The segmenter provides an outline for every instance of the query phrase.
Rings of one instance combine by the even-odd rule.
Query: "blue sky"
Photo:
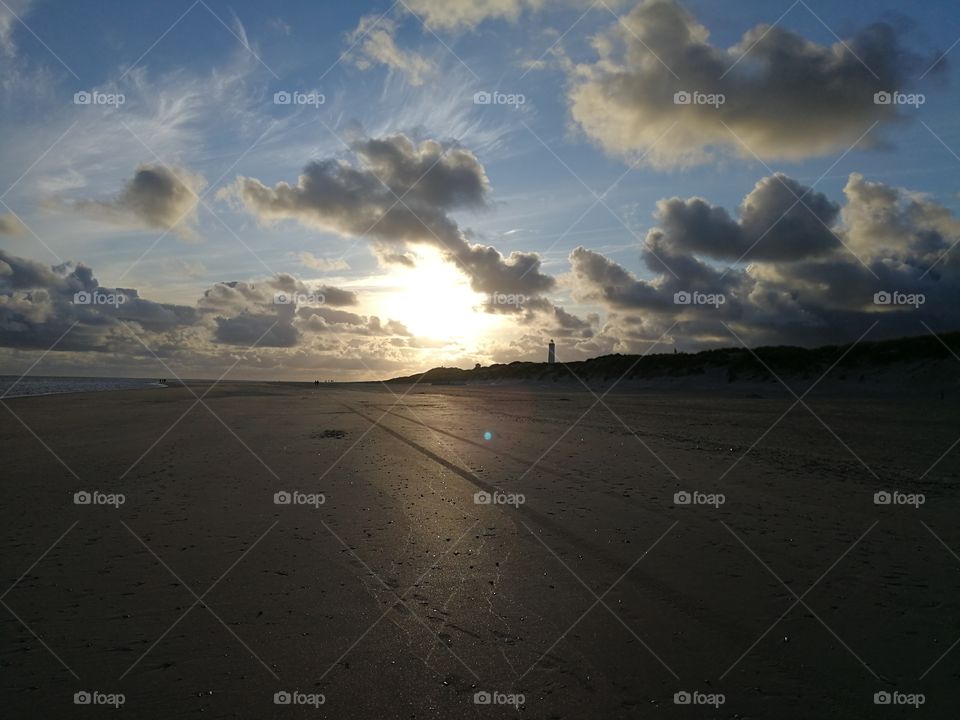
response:
[[[3,267],[6,330],[0,337],[3,372],[18,373],[76,322],[46,361],[50,373],[133,374],[156,353],[195,375],[209,375],[243,355],[237,372],[250,377],[313,377],[318,366],[334,378],[393,375],[438,364],[540,359],[547,339],[555,336],[566,360],[616,352],[778,342],[807,345],[856,339],[876,321],[878,337],[956,329],[954,312],[937,299],[955,297],[960,117],[954,67],[960,12],[954,3],[695,1],[500,0],[477,12],[474,2],[418,0],[396,3],[106,2],[5,1],[0,7],[0,63],[3,67],[0,168]],[[96,288],[131,291],[126,307],[76,309],[54,296]],[[393,209],[351,187],[336,162],[388,183]],[[276,292],[325,294],[350,293],[339,305],[324,299],[321,311],[275,306]],[[371,211],[401,212],[406,191],[414,201],[394,230],[365,234],[357,223]],[[726,93],[717,112],[662,103],[678,90]],[[874,293],[899,290],[929,299],[922,306],[877,307]],[[677,307],[674,295],[697,291],[726,297],[722,307]],[[871,99],[877,89],[923,99],[921,105],[877,106]],[[322,105],[276,104],[277,92],[323,95]],[[123,96],[123,104],[76,104],[76,92]],[[394,159],[371,167],[375,141],[392,138]],[[284,194],[316,160],[315,190]],[[413,167],[438,176],[432,195],[406,175]],[[522,98],[522,104],[475,104],[478,91]],[[756,217],[746,220],[737,209],[748,195]],[[657,45],[676,30],[688,45]]]

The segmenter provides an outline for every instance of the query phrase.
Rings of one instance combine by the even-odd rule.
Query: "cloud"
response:
[[[10,213],[0,214],[0,234],[6,235],[19,236],[25,234],[26,228],[16,216]]]
[[[542,8],[545,0],[408,0],[407,5],[410,11],[421,17],[428,26],[447,29],[474,28],[483,21],[493,19],[516,21],[524,10]]]
[[[140,297],[138,289],[101,287],[91,268],[81,264],[48,265],[0,251],[0,347],[47,350],[56,344],[56,351],[110,353],[132,359],[143,356],[144,346],[130,333],[131,329],[159,354],[183,354],[195,358],[216,356],[220,345],[269,348],[293,348],[303,345],[307,323],[313,313],[337,327],[337,334],[406,337],[411,333],[399,323],[360,316],[337,308],[359,303],[355,292],[328,285],[310,286],[290,274],[278,274],[257,282],[234,281],[215,284],[205,290],[194,306],[157,302]]]
[[[646,152],[645,161],[660,168],[705,163],[719,152],[748,157],[797,160],[849,148],[876,121],[885,127],[900,122],[906,114],[893,105],[874,104],[874,93],[903,90],[922,60],[903,48],[895,28],[883,23],[872,24],[845,41],[821,46],[781,27],[761,25],[748,30],[737,44],[725,49],[709,43],[709,31],[675,0],[644,0],[593,42],[599,59],[572,67],[569,100],[573,121],[610,154],[630,156]],[[725,102],[677,104],[674,95],[679,92],[722,95]],[[880,142],[874,131],[861,144],[877,147]]]
[[[137,290],[130,288],[108,288],[100,286],[89,267],[82,264],[51,266],[0,251],[0,347],[48,350],[63,335],[56,349],[106,352],[132,338],[117,325],[122,321],[150,333],[165,333],[192,326],[200,320],[197,312],[193,307],[151,301],[141,298]],[[77,293],[96,293],[102,296],[122,296],[122,303],[79,303]]]
[[[346,41],[352,48],[348,55],[356,66],[362,70],[367,70],[379,65],[386,66],[391,72],[396,71],[402,73],[412,85],[419,86],[436,74],[436,69],[432,63],[416,52],[400,49],[395,43],[396,24],[390,19],[377,15],[369,15],[361,18],[357,27],[347,36]]]
[[[279,16],[268,21],[267,26],[278,33],[286,36],[290,36],[292,31],[291,25]]]
[[[344,333],[363,336],[378,336],[411,337],[412,333],[403,323],[390,319],[385,323],[377,316],[365,316],[350,312],[327,307],[302,307],[297,310],[297,316],[305,321],[303,327],[313,333]]]
[[[411,268],[416,266],[416,257],[414,253],[406,251],[404,252],[398,252],[396,248],[385,243],[375,242],[371,244],[374,253],[381,265],[397,265]]]
[[[486,208],[490,183],[480,162],[470,151],[428,140],[416,145],[403,134],[359,141],[352,146],[361,162],[360,168],[334,158],[309,163],[295,185],[282,182],[270,188],[256,179],[241,177],[219,193],[221,197],[237,197],[248,211],[264,222],[291,218],[307,226],[355,237],[371,237],[378,253],[388,244],[400,247],[394,254],[399,262],[407,243],[431,245],[439,249],[447,260],[457,265],[469,278],[475,291],[539,294],[554,287],[555,279],[540,272],[541,259],[534,253],[513,252],[506,258],[491,246],[470,243],[448,212],[456,208]]]
[[[328,272],[350,269],[349,265],[343,258],[321,258],[308,251],[299,252],[297,256],[301,264],[312,269]]]
[[[191,225],[196,221],[197,213],[198,195],[206,185],[205,178],[181,168],[169,168],[163,165],[141,164],[117,197],[110,201],[82,200],[73,204],[75,209],[92,218],[117,224],[168,230],[175,229],[183,236],[190,237],[194,235]]]
[[[840,208],[821,193],[815,192],[783,174],[777,174],[761,179],[740,204],[737,219],[732,218],[724,208],[712,205],[700,198],[660,200],[655,215],[664,236],[676,251],[683,251],[728,260],[785,261],[826,254],[835,250],[840,243],[831,228],[839,217]]]
[[[198,303],[200,310],[213,315],[215,324],[213,340],[218,343],[250,346],[263,336],[257,346],[280,348],[302,345],[304,332],[316,332],[327,329],[331,325],[337,325],[336,332],[343,334],[369,334],[368,318],[336,308],[358,305],[358,298],[354,292],[328,285],[310,286],[290,274],[279,273],[260,282],[233,281],[214,285],[206,290]],[[377,334],[389,334],[387,329]]]
[[[406,0],[405,8],[419,17],[431,28],[453,30],[473,30],[481,23],[490,20],[516,22],[523,13],[542,10],[548,6],[547,0]],[[587,9],[596,4],[590,0],[551,0],[550,6],[556,6]],[[623,0],[608,0],[607,5],[614,7],[621,5]]]
[[[347,311],[326,307],[317,307],[305,306],[297,309],[297,316],[309,321],[316,317],[323,321],[322,327],[326,327],[332,325],[352,325],[356,326],[365,325],[367,321],[366,318],[361,315]]]
[[[19,18],[23,18],[29,11],[33,0],[6,0],[0,7],[0,53],[8,57],[13,57],[17,51],[16,45],[13,39],[13,34]]]
[[[215,338],[217,342],[233,345],[268,347],[294,347],[298,342],[300,333],[290,324],[281,322],[276,316],[255,314],[242,311],[239,315],[229,318],[215,317],[216,327]]]
[[[918,261],[931,266],[955,238],[960,237],[960,221],[946,208],[922,194],[866,180],[861,173],[851,173],[844,190],[848,203],[843,209],[843,220],[848,229],[845,240],[854,252],[901,259],[919,254]]]
[[[787,199],[772,187],[782,181],[800,194],[807,189],[786,176],[762,179],[740,205],[740,217],[734,221],[724,210],[697,198],[658,203],[661,224],[647,233],[640,256],[651,278],[640,277],[599,253],[580,246],[570,254],[572,285],[575,299],[607,308],[609,319],[598,336],[611,338],[620,351],[657,338],[675,323],[672,338],[686,348],[732,342],[725,322],[750,344],[789,344],[812,345],[848,342],[860,336],[875,320],[880,322],[872,337],[913,335],[926,331],[921,321],[934,328],[958,326],[960,309],[955,300],[960,290],[960,260],[949,251],[960,241],[960,221],[948,208],[921,194],[864,179],[858,172],[848,178],[843,206],[810,192],[805,200],[833,231],[828,234],[819,221],[801,216],[788,222],[781,238],[772,230],[756,249],[772,239],[773,246],[753,257],[749,265],[723,270],[703,258],[732,259],[762,229],[761,218],[772,222]],[[917,304],[877,304],[874,294],[884,292],[924,298]],[[721,304],[677,302],[676,293],[724,296]]]
[[[349,306],[357,305],[357,297],[354,292],[326,285],[322,285],[317,288],[317,293],[323,296],[325,304],[336,307]]]
[[[545,298],[534,298],[524,305],[522,323],[529,326],[537,326],[541,333],[552,337],[577,338],[585,339],[593,337],[598,320],[597,316],[592,316],[585,320],[574,315]]]

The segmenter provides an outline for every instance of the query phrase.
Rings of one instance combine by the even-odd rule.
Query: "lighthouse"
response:
[[[555,342],[551,339],[548,345],[548,358],[547,360],[548,364],[555,364],[556,360]]]

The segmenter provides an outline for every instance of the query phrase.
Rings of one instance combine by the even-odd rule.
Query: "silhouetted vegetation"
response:
[[[767,346],[748,350],[744,348],[723,348],[691,353],[665,353],[642,356],[613,354],[582,361],[555,364],[524,362],[478,366],[471,370],[440,367],[429,370],[422,374],[397,378],[387,381],[401,383],[418,381],[435,384],[454,384],[508,380],[551,382],[574,379],[574,375],[586,381],[680,377],[702,374],[712,370],[726,370],[727,380],[775,380],[771,372],[779,376],[820,375],[837,362],[835,371],[860,372],[900,363],[943,360],[951,356],[944,342],[960,356],[960,332],[941,334],[939,339],[931,335],[872,342],[861,342],[850,350],[850,345],[828,346],[811,349],[789,346]]]

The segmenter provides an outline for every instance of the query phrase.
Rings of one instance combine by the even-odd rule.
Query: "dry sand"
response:
[[[957,524],[960,416],[956,399],[906,393],[805,398],[809,410],[781,389],[680,392],[614,390],[601,401],[582,388],[220,384],[199,405],[187,388],[10,399],[0,418],[3,463],[2,713],[5,718],[127,717],[148,718],[516,718],[512,705],[475,705],[476,691],[524,695],[520,716],[532,718],[793,718],[956,717],[960,691],[960,619],[960,529]],[[75,691],[124,694],[121,710],[74,706]],[[874,692],[923,693],[920,709],[877,707]],[[880,489],[925,495],[921,507],[874,505]],[[285,690],[324,695],[322,707],[275,705],[274,694]],[[325,494],[323,505],[276,505],[273,494],[282,490]],[[678,490],[725,495],[720,507],[675,505]],[[124,494],[121,506],[75,505],[75,491]],[[723,694],[718,708],[675,705],[675,692]],[[478,490],[521,493],[520,506],[475,504]]]

